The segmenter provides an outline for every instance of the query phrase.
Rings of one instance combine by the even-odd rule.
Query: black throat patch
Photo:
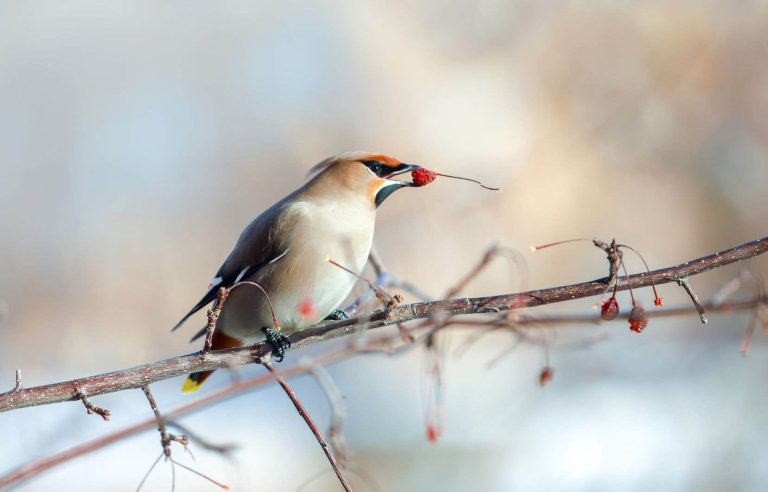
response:
[[[383,201],[391,195],[395,191],[403,187],[405,185],[397,183],[393,183],[395,184],[390,184],[380,189],[376,195],[375,200],[375,206],[378,208]]]

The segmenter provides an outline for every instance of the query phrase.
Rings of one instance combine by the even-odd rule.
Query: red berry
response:
[[[601,318],[606,321],[609,321],[614,319],[618,316],[619,312],[619,307],[615,296],[612,296],[610,299],[602,303],[601,308]]]
[[[415,186],[419,187],[424,186],[430,183],[435,180],[437,175],[432,171],[423,168],[419,168],[411,172],[412,176],[412,181]]]
[[[630,330],[636,333],[640,333],[646,328],[648,324],[648,320],[645,316],[645,311],[643,307],[638,304],[634,304],[632,310],[628,319],[630,326]]]
[[[658,307],[662,307],[663,305],[663,301],[661,297],[655,297],[654,300],[654,305]]]
[[[426,433],[428,441],[433,444],[437,442],[442,432],[432,424],[428,424],[426,429]]]
[[[554,371],[551,367],[546,367],[541,370],[539,377],[539,383],[541,387],[544,387],[548,382],[552,380]]]

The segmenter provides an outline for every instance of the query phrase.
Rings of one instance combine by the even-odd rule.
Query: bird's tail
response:
[[[211,349],[215,350],[239,347],[243,347],[243,341],[229,336],[219,329],[215,331],[212,338]],[[203,383],[214,371],[202,371],[196,373],[190,374],[182,386],[182,393],[191,393],[196,391],[201,387]],[[197,338],[206,332],[202,330],[193,339]]]
[[[196,373],[190,374],[184,382],[182,389],[182,393],[192,393],[198,391],[204,382],[214,371],[203,371]]]

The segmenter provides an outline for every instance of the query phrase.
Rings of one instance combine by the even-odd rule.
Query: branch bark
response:
[[[90,397],[123,390],[139,388],[155,382],[195,372],[257,362],[270,352],[270,346],[264,342],[251,347],[209,352],[198,352],[131,368],[93,376],[35,387],[15,389],[0,395],[0,412],[32,406],[79,400],[78,389]],[[600,295],[605,292],[608,278],[557,287],[510,294],[471,298],[458,298],[401,305],[388,310],[379,310],[369,315],[346,320],[321,323],[311,328],[291,335],[290,340],[294,348],[355,333],[362,328],[368,330],[438,315],[447,316],[495,313]],[[618,280],[616,290],[627,290],[629,283],[635,289],[648,286],[653,282],[657,285],[673,282],[765,253],[768,249],[768,236],[726,250],[663,269],[637,274]]]

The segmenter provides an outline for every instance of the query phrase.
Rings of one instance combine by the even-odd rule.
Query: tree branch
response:
[[[342,486],[346,492],[352,492],[352,489],[328,444],[326,440],[317,426],[301,402],[292,388],[283,377],[278,374],[271,362],[267,361],[263,363],[284,391],[294,405],[297,411],[310,429],[324,452],[331,466],[338,478]]]
[[[0,477],[0,489],[29,479],[69,461],[92,453],[157,426],[156,418],[151,418],[125,428],[48,456],[33,460],[13,469]],[[227,386],[183,405],[167,413],[168,424],[178,427],[186,434],[190,434],[186,428],[179,426],[175,419],[200,411],[272,383],[274,379],[271,374],[262,374],[245,379],[238,380]],[[489,330],[504,328],[533,328],[580,324],[598,325],[608,323],[604,321],[595,313],[534,317],[526,316],[515,319],[512,326],[507,319],[498,319],[489,323],[477,320],[457,320],[451,323],[453,327],[464,326],[481,327]],[[316,368],[330,365],[349,358],[355,355],[378,351],[392,352],[388,347],[392,340],[400,339],[397,334],[391,337],[381,336],[369,341],[365,348],[341,347],[317,358],[308,363],[303,362],[278,371],[282,377],[288,378],[312,372]],[[717,299],[704,305],[708,312],[732,313],[739,311],[758,309],[768,303],[768,297],[762,296],[750,300],[735,302],[725,302],[723,298],[716,295]],[[697,314],[696,308],[690,305],[682,307],[661,309],[648,312],[648,318],[662,318]],[[626,319],[630,313],[619,314],[618,319]],[[400,347],[413,347],[413,344],[405,343]]]
[[[208,352],[198,352],[132,368],[63,382],[28,388],[14,389],[0,395],[0,412],[26,407],[76,400],[78,389],[86,393],[89,397],[129,389],[139,388],[155,382],[195,372],[257,362],[271,351],[271,347],[263,342],[250,347]],[[368,330],[419,319],[431,318],[439,313],[444,316],[495,313],[600,295],[604,293],[608,278],[564,286],[518,293],[483,297],[450,299],[401,305],[388,310],[380,310],[366,316],[331,322],[324,322],[290,336],[292,346],[296,348],[354,333],[363,328]],[[677,265],[647,273],[637,274],[617,280],[617,290],[627,290],[629,282],[635,288],[674,282],[681,278],[693,276],[768,252],[768,236],[739,246]]]

